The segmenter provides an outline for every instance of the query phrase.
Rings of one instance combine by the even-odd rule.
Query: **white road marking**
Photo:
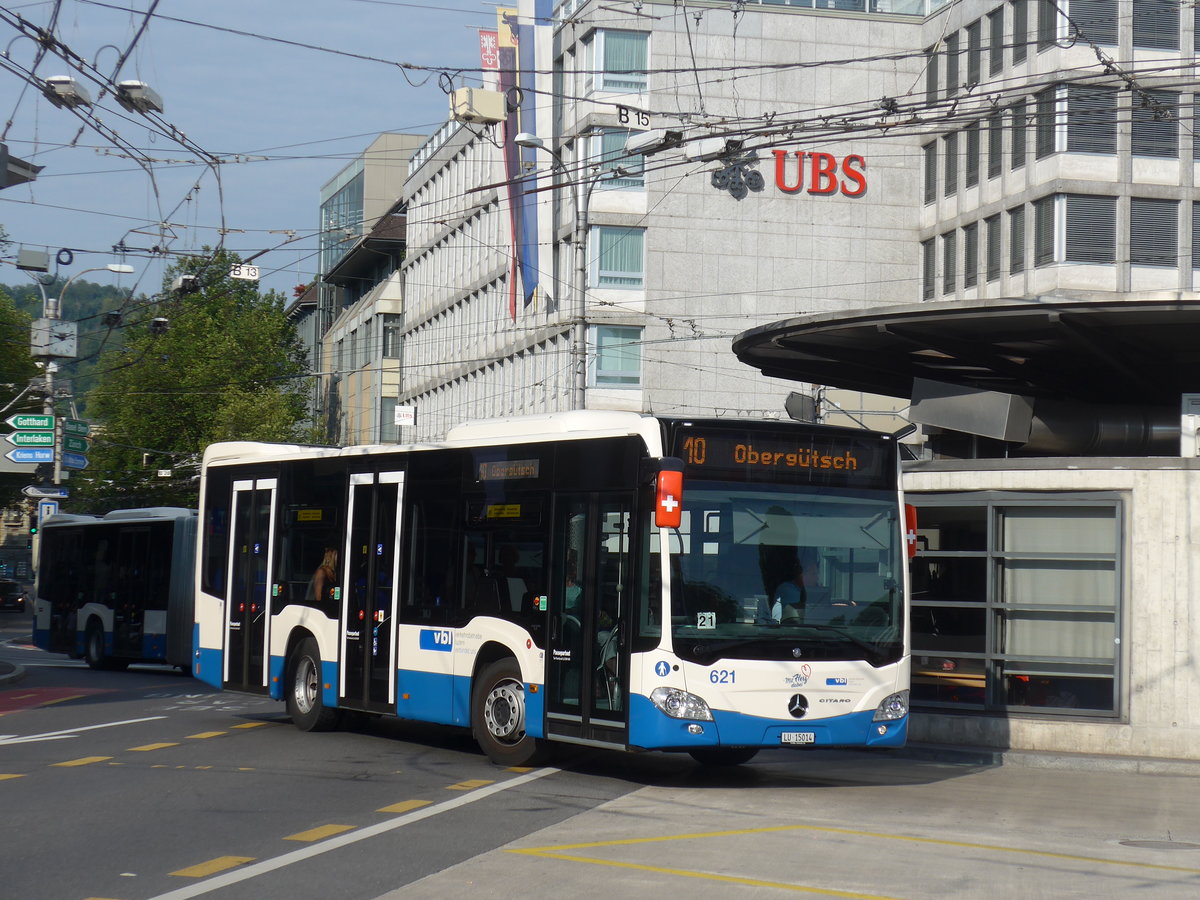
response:
[[[518,787],[562,770],[552,767],[546,767],[524,775],[467,793],[453,799],[417,810],[371,826],[367,826],[282,855],[240,868],[151,898],[151,900],[185,900],[215,891],[246,880],[379,835],[470,804],[509,789]]]
[[[163,719],[168,717],[162,716],[148,717],[107,723],[27,736],[0,736],[0,746],[15,744],[64,739],[78,736],[78,733],[99,729],[139,723]]]

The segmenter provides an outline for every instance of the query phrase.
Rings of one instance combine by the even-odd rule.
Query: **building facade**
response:
[[[403,312],[400,270],[407,236],[402,190],[410,157],[425,138],[418,135],[382,134],[321,189],[321,231],[315,311],[296,306],[296,313],[315,323],[320,343],[310,351],[310,363],[318,383],[313,416],[328,440],[340,444],[373,443],[398,440],[394,413],[400,389],[399,333]]]
[[[500,13],[492,43],[499,60],[485,83],[502,95],[500,115],[447,123],[413,152],[401,193],[409,227],[393,320],[395,404],[415,417],[385,432],[386,410],[348,411],[363,385],[339,391],[346,421],[376,422],[380,439],[435,439],[463,420],[587,407],[686,415],[783,417],[786,403],[827,421],[902,425],[911,384],[877,398],[825,368],[822,383],[769,366],[770,378],[738,362],[730,343],[751,328],[797,317],[837,317],[912,304],[970,312],[997,301],[1051,307],[1195,297],[1200,206],[1192,200],[1200,148],[1192,129],[1200,95],[1189,76],[1200,39],[1196,10],[1163,0],[963,0],[947,4],[845,0],[607,4],[526,0]],[[1200,623],[1179,573],[1200,565],[1192,530],[1195,466],[1179,457],[944,460],[937,440],[969,457],[985,444],[1001,458],[1012,448],[934,429],[923,456],[905,476],[910,499],[920,508],[922,548],[914,565],[914,736],[969,744],[1197,757]],[[899,328],[892,335],[951,370],[984,360],[998,371],[1039,370],[1042,389],[1053,390],[1053,363],[989,344],[986,333],[952,344]],[[377,307],[367,293],[332,338],[344,351],[323,363],[342,378],[380,361],[380,345],[344,344]],[[1077,340],[1109,347],[1106,365],[1123,372],[1118,331],[1077,334]],[[859,370],[871,369],[871,352],[841,349]],[[342,439],[371,434],[357,426],[341,430]],[[352,182],[332,183],[327,203]]]

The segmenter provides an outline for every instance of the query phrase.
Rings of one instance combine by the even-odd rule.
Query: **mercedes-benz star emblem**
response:
[[[808,702],[804,695],[800,694],[795,694],[790,699],[788,705],[788,710],[791,716],[795,718],[801,718],[806,715],[808,708]]]

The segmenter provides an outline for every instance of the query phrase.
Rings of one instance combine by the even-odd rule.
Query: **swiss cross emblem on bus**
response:
[[[679,528],[682,521],[683,482],[682,461],[675,459],[662,459],[656,481],[655,525],[661,528]]]
[[[905,537],[908,555],[910,558],[914,557],[918,549],[917,536],[917,515],[915,506],[909,504],[905,504]]]

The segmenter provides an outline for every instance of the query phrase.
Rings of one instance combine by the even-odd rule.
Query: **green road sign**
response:
[[[90,441],[85,438],[65,435],[63,439],[63,450],[81,453],[87,453],[90,448]]]
[[[14,429],[33,430],[54,430],[55,420],[54,415],[30,414],[26,413],[10,415],[4,422]]]
[[[63,430],[64,434],[80,437],[87,437],[90,431],[90,427],[88,423],[83,421],[68,418],[63,420]]]
[[[55,440],[54,431],[17,431],[4,436],[7,441],[16,447],[53,447]]]

